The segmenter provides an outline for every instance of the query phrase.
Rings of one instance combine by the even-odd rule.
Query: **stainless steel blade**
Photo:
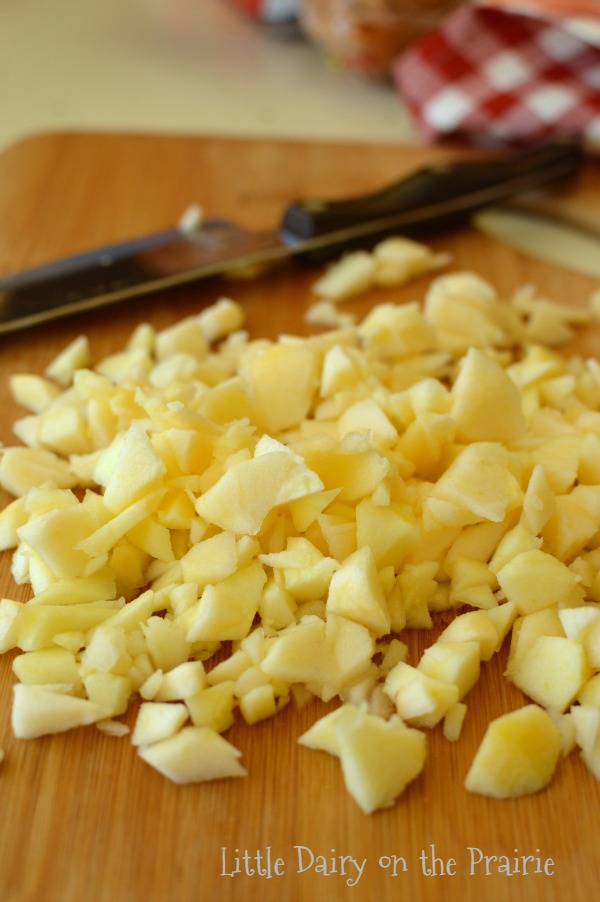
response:
[[[556,266],[560,266],[596,278],[600,278],[600,234],[571,222],[521,207],[506,206],[486,209],[474,215],[472,222],[477,228],[487,235],[533,257]]]

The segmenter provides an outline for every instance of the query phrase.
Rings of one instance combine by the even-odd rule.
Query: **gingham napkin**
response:
[[[467,2],[443,21],[440,27],[402,55],[394,64],[393,78],[403,100],[414,117],[416,127],[424,140],[459,138],[481,146],[528,143],[558,133],[580,135],[595,145],[600,144],[600,0],[489,0],[485,2]]]
[[[299,0],[233,0],[233,3],[243,9],[252,16],[266,23],[279,23],[294,19],[298,13],[299,5]]]

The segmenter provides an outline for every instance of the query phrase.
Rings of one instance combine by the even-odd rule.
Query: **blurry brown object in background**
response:
[[[466,0],[300,0],[300,24],[306,36],[323,51],[327,58],[334,64],[373,79],[385,79],[389,77],[391,63],[400,53],[434,28],[444,16]]]

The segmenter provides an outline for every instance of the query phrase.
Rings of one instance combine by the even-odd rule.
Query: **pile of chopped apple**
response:
[[[15,374],[10,383],[14,398],[29,411],[13,428],[20,443],[0,449],[0,483],[14,498],[0,514],[0,548],[11,550],[14,581],[31,587],[30,601],[0,600],[0,653],[18,648],[12,722],[16,737],[29,738],[91,724],[116,735],[128,733],[126,712],[136,710],[130,739],[143,759],[175,782],[199,781],[246,774],[239,751],[224,736],[238,716],[251,725],[316,697],[335,706],[300,738],[301,744],[338,757],[348,791],[366,813],[391,804],[425,766],[427,731],[438,727],[452,741],[459,739],[470,693],[486,663],[509,641],[507,677],[524,693],[524,705],[491,723],[466,778],[466,789],[500,798],[534,792],[549,784],[560,757],[579,747],[586,765],[600,779],[600,365],[596,360],[568,359],[554,349],[585,322],[588,314],[538,298],[530,289],[500,300],[487,281],[460,271],[433,278],[422,305],[380,303],[360,323],[303,338],[255,339],[244,332],[241,307],[227,299],[160,332],[141,324],[122,350],[92,366],[85,337],[74,342],[41,374]],[[410,660],[405,630],[426,629],[433,638],[419,660]],[[443,631],[432,629],[441,611],[450,622]]]

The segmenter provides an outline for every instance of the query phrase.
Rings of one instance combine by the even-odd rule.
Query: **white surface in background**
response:
[[[403,106],[391,85],[373,84],[334,69],[306,42],[275,37],[224,0],[0,0],[0,149],[35,132],[65,130],[123,130],[201,134],[214,133],[326,139],[403,142],[415,140],[413,129]]]

